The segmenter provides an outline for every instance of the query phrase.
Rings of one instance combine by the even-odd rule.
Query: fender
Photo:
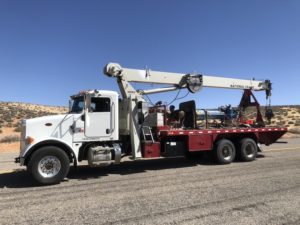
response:
[[[48,138],[50,139],[46,139],[40,140],[30,146],[29,144],[23,152],[22,156],[23,160],[22,159],[21,162],[22,165],[27,165],[29,159],[33,152],[44,146],[51,145],[57,146],[61,148],[66,152],[70,159],[70,161],[73,161],[75,167],[77,164],[78,151],[77,154],[76,154],[73,148],[66,142],[61,139],[53,138]]]

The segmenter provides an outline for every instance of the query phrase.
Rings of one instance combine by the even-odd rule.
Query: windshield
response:
[[[77,97],[72,99],[73,102],[71,110],[71,113],[81,113],[83,111],[84,107],[84,97],[82,96]]]

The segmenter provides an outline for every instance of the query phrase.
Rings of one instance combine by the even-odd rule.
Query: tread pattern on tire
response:
[[[234,161],[236,153],[235,147],[233,143],[230,140],[226,139],[222,139],[218,141],[217,142],[213,150],[214,156],[215,161],[220,164],[228,164]],[[232,157],[228,160],[223,157],[222,156],[221,151],[222,149],[225,145],[231,148],[232,150]]]
[[[256,159],[258,149],[257,144],[252,138],[242,138],[244,139],[240,140],[238,147],[238,156],[241,161],[248,162],[252,161]],[[245,151],[246,144],[251,144],[254,149],[254,153],[253,157],[248,157]]]
[[[35,180],[41,184],[55,184],[59,183],[65,178],[69,171],[70,165],[70,161],[68,155],[61,148],[54,146],[44,146],[34,152],[31,157],[28,166],[29,171],[32,175]],[[59,172],[56,176],[49,178],[45,178],[40,175],[38,171],[38,164],[41,159],[47,155],[51,155],[55,156],[59,159],[61,164],[61,168]]]

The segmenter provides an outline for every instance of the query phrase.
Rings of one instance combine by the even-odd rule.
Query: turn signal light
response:
[[[34,138],[33,138],[29,136],[28,135],[27,139],[26,139],[28,144],[32,144],[34,142]]]

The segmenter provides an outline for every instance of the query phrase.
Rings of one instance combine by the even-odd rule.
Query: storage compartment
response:
[[[189,151],[196,151],[211,150],[212,148],[212,135],[206,134],[203,134],[199,135],[189,135],[188,141],[189,147]]]
[[[186,147],[186,143],[183,141],[165,141],[163,145],[163,149],[161,155],[167,157],[184,156],[185,154]]]
[[[153,158],[160,157],[160,142],[144,142],[142,148],[142,154],[144,158]]]

